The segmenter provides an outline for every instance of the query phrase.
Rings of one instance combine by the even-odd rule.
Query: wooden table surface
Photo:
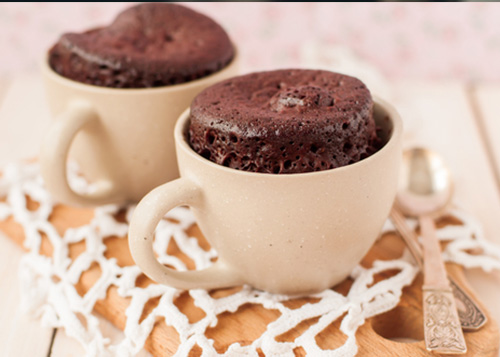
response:
[[[453,172],[456,183],[456,202],[473,214],[482,222],[487,239],[500,244],[500,84],[466,84],[458,82],[423,82],[407,81],[394,83],[395,103],[400,109],[405,126],[404,142],[406,147],[417,145],[429,147],[442,155]],[[35,357],[58,356],[81,356],[84,350],[61,329],[44,328],[38,320],[21,312],[19,304],[19,282],[17,276],[18,263],[22,253],[18,247],[0,234],[0,356],[30,356]],[[37,156],[43,134],[50,122],[40,79],[33,76],[24,76],[11,81],[0,80],[0,165],[10,161]],[[500,271],[487,274],[480,271],[468,271],[467,275],[471,284],[496,320],[500,322]],[[102,327],[112,340],[123,334],[104,320]]]

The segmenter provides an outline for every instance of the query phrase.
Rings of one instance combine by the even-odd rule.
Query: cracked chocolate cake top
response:
[[[337,73],[319,70],[288,69],[248,74],[226,80],[206,89],[195,98],[191,106],[189,140],[193,149],[201,155],[218,164],[241,170],[269,173],[298,173],[330,169],[354,163],[372,154],[376,149],[376,132],[373,117],[373,102],[370,92],[364,84],[356,78]]]
[[[93,29],[82,33],[65,33],[49,52],[49,63],[52,69],[63,76],[84,83],[107,87],[126,88],[158,87],[186,82],[206,76],[223,68],[231,61],[234,55],[234,49],[228,36],[221,26],[207,16],[180,5],[165,3],[147,3],[132,7],[119,14],[110,26]]]

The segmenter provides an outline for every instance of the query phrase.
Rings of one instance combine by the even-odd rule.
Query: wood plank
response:
[[[434,85],[423,83],[401,83],[396,86],[397,99],[404,104],[419,98],[420,102],[418,106],[412,105],[408,113],[403,112],[406,128],[405,139],[408,145],[420,144],[428,146],[443,154],[457,178],[457,198],[461,205],[476,215],[483,222],[487,236],[491,238],[498,237],[498,225],[493,218],[500,217],[498,193],[492,173],[493,171],[487,161],[482,143],[469,106],[465,90],[458,82]],[[19,120],[17,128],[26,128],[19,123],[28,123],[28,127],[48,122],[48,115],[35,106],[22,106],[19,101],[17,105],[11,105],[9,110],[2,109],[0,116],[0,129],[4,129],[5,118]],[[0,154],[10,160],[33,155],[23,148],[30,146],[35,154],[38,149],[34,143],[40,142],[44,129],[32,130],[38,135],[30,140],[10,140],[10,146],[0,146]],[[495,316],[500,315],[495,309],[499,295],[494,288],[499,286],[490,281],[488,276],[479,275],[486,278],[489,289],[479,293]],[[7,138],[17,138],[17,134],[8,130],[0,130],[0,144],[8,133]],[[23,85],[16,89],[16,98],[28,97],[26,90],[31,90]],[[42,106],[44,102],[36,97],[42,98],[40,85],[36,91],[33,87],[35,98]],[[16,130],[16,125],[11,122],[7,126]],[[33,117],[40,118],[39,122],[33,123]],[[11,116],[21,110],[24,114]]]
[[[65,329],[58,329],[57,333],[55,336],[50,357],[77,357],[85,355],[85,351],[81,344],[75,339],[66,335]],[[118,329],[114,326],[109,321],[99,315],[99,324],[102,332],[105,337],[110,338],[111,343],[115,344],[123,338],[123,332]],[[140,357],[148,357],[152,355],[147,352],[148,351],[142,350],[135,356]]]
[[[50,114],[45,100],[41,78],[37,76],[28,75],[18,77],[10,83],[11,87],[7,88],[7,81],[1,83],[6,85],[0,87],[0,94],[4,97],[3,104],[0,108],[0,165],[7,163],[38,156],[39,149],[45,132],[50,124]],[[65,351],[74,351],[77,356],[83,355],[83,349],[78,342],[65,334],[63,329],[55,334],[53,349],[53,356],[64,355]],[[106,327],[106,333],[110,336],[120,335],[123,333],[118,329],[107,322],[102,325]],[[14,250],[19,258],[22,253],[9,242],[9,250],[4,246],[6,239],[0,239],[0,250],[8,252]],[[40,325],[40,321],[34,321],[32,329],[20,330],[25,339],[27,333],[32,332],[35,336],[38,332],[35,327]],[[6,306],[6,310],[17,311],[19,299],[12,301],[12,306]],[[7,291],[6,286],[0,279],[0,291]],[[29,99],[29,104],[25,103]],[[148,354],[144,351],[140,353]],[[1,352],[0,356],[5,356]],[[2,99],[0,95],[0,104]],[[50,337],[52,338],[52,331]]]
[[[371,319],[358,329],[357,338],[360,356],[401,356],[405,355],[420,356],[428,355],[423,342],[422,315],[422,279],[420,275],[410,287],[405,288],[402,298],[396,309]],[[206,331],[207,337],[213,338],[216,351],[223,354],[233,342],[238,341],[244,344],[250,343],[266,329],[267,324],[276,319],[279,314],[276,310],[268,310],[259,305],[245,305],[233,313],[226,313],[218,316],[218,324]],[[474,356],[480,353],[484,356],[497,357],[499,336],[497,325],[489,321],[481,330],[465,334],[468,350],[467,356]],[[154,355],[172,355],[177,350],[179,343],[177,332],[160,320],[155,325],[145,347]],[[117,294],[116,289],[112,287],[108,291],[106,298],[98,301],[94,309],[116,326],[123,330],[126,317],[124,313],[130,301]],[[377,259],[387,260],[401,256],[404,246],[402,240],[394,234],[386,234],[377,243],[363,260],[363,264],[368,267]],[[59,232],[64,232],[68,227],[78,225],[92,216],[92,211],[88,209],[79,209],[66,206],[58,206],[49,219]],[[319,346],[326,349],[338,347],[344,343],[346,337],[339,330],[340,320],[336,320],[315,338]],[[106,255],[117,259],[121,265],[133,265],[126,240],[110,237],[105,242],[108,248]],[[173,303],[190,319],[197,320],[203,315],[188,294],[184,293]],[[22,227],[10,217],[5,221],[0,221],[0,230],[4,232],[17,243],[21,244],[24,238]],[[95,266],[84,272],[76,287],[78,292],[83,295],[91,288],[98,278],[99,272]],[[298,325],[279,337],[281,342],[293,340],[315,321],[309,320]],[[464,280],[464,276],[461,268],[451,265],[448,270],[470,295],[475,296]],[[172,240],[167,250],[169,254],[175,255],[187,263],[186,259]],[[73,259],[83,249],[82,242],[69,245],[69,256]],[[286,303],[288,307],[298,306],[315,300],[308,298],[296,298]],[[347,279],[333,289],[344,295],[349,289],[352,281]],[[202,247],[206,242],[198,229],[194,226],[188,230],[188,234],[201,240]],[[159,300],[153,298],[146,305],[142,316],[147,315]],[[41,243],[41,254],[50,255],[52,248],[46,241]],[[236,289],[212,291],[212,296],[229,295]],[[412,338],[419,342],[411,343],[395,342],[394,338]],[[389,271],[376,275],[376,281],[392,275],[394,272]],[[152,283],[144,276],[137,281],[138,286]],[[63,341],[54,350],[63,352],[66,348]],[[192,349],[188,355],[199,356],[201,351]],[[297,351],[297,356],[304,356],[303,352]]]
[[[0,356],[38,356],[43,357],[47,356],[52,340],[54,329],[41,327],[40,322],[22,312],[19,305],[20,297],[20,291],[17,268],[23,252],[0,232],[0,278],[0,322]],[[8,145],[17,139],[12,137],[12,132],[8,130],[11,126],[6,117],[0,114],[0,163],[12,153]],[[0,108],[5,107],[1,104],[6,102],[5,98],[10,91],[12,82],[6,78],[1,78],[0,83]],[[27,338],[31,343],[26,343]]]
[[[475,111],[476,119],[490,163],[493,169],[495,175],[497,186],[500,192],[500,85],[491,83],[489,84],[479,84],[472,86],[469,91],[471,99],[471,103]],[[469,272],[469,277],[474,283],[476,291],[485,296],[484,302],[489,305],[495,306],[491,311],[496,319],[500,322],[500,315],[495,312],[500,309],[498,302],[500,296],[500,272],[493,272],[492,274],[486,275],[478,271]],[[494,237],[497,243],[500,243],[500,233],[497,233]]]
[[[19,304],[20,298],[20,289],[17,269],[23,251],[4,235],[0,232],[0,341],[0,356],[10,356],[15,357],[19,356],[44,357],[48,355],[50,345],[52,340],[53,328],[42,327],[39,320],[35,319],[21,311]]]
[[[405,126],[404,145],[408,147],[419,145],[429,147],[443,156],[451,170],[456,184],[455,202],[475,216],[482,223],[486,237],[500,245],[500,194],[493,169],[490,164],[485,145],[475,118],[466,86],[458,82],[438,83],[399,82],[395,87],[396,98]],[[500,297],[500,272],[486,274],[478,270],[470,270],[466,274],[471,284],[488,308],[495,320],[500,321],[500,305],[497,301]]]
[[[500,84],[479,84],[473,86],[471,95],[472,95],[473,102],[476,106],[477,114],[479,123],[482,129],[483,136],[486,141],[486,146],[489,152],[495,172],[498,186],[500,187]]]
[[[43,137],[50,123],[50,117],[47,104],[44,96],[42,83],[40,78],[26,75],[20,77],[13,81],[4,98],[3,104],[0,109],[0,164],[38,156]]]

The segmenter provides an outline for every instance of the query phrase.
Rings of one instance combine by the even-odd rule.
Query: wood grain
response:
[[[53,356],[75,357],[84,356],[85,354],[85,350],[74,338],[67,336],[64,329],[57,329],[57,333],[54,339],[50,355]],[[102,316],[98,316],[99,320],[99,326],[103,335],[110,339],[111,343],[115,343],[123,338],[123,332],[118,329]],[[135,357],[147,357],[151,355],[146,350],[141,350]]]
[[[499,190],[500,190],[500,89],[499,85],[487,84],[470,87],[471,103],[474,109],[478,123],[484,139],[485,148],[487,149],[492,166],[494,168]]]
[[[24,75],[16,78],[5,92],[0,111],[0,164],[38,156],[44,133],[46,132],[50,124],[50,117],[41,79],[30,75]]]
[[[20,288],[16,270],[23,252],[2,234],[0,234],[0,340],[0,356],[22,356],[45,357],[48,353],[56,330],[52,328],[47,328],[40,326],[40,321],[22,312],[19,304],[20,298],[19,294]],[[18,138],[14,137],[11,129],[15,121],[2,110],[6,102],[5,97],[11,90],[12,80],[4,76],[0,80],[0,143],[0,164],[13,159],[15,146],[11,143],[19,142]],[[27,337],[30,341],[29,345],[25,343]]]
[[[22,252],[19,248],[0,233],[0,239],[2,242],[0,252],[0,279],[1,283],[0,292],[0,356],[21,356],[46,357],[53,337],[54,329],[47,327],[42,327],[39,320],[23,312],[19,306],[20,296],[20,290],[17,269]],[[28,335],[30,343],[25,343]]]
[[[480,131],[476,123],[474,112],[470,104],[469,94],[465,86],[457,82],[443,82],[439,83],[419,82],[402,82],[394,86],[398,96],[394,101],[403,109],[401,113],[404,124],[404,147],[423,146],[432,149],[442,156],[451,171],[455,184],[454,200],[480,220],[489,239],[500,243],[500,219],[500,193],[496,184],[494,172],[490,164]]]
[[[494,171],[488,158],[487,147],[479,124],[481,119],[476,117],[477,113],[471,105],[470,92],[464,84],[455,81],[434,83],[426,82],[405,81],[396,83],[394,87],[397,96],[394,100],[401,112],[404,123],[404,146],[409,147],[417,145],[428,147],[441,155],[450,169],[455,183],[454,201],[471,214],[481,223],[486,239],[500,245],[500,193]],[[493,316],[500,320],[500,272],[484,273],[478,269],[466,270],[467,279],[490,309]],[[499,141],[500,132],[490,132],[491,137]]]
[[[488,160],[484,140],[488,139],[498,145],[499,136],[498,123],[498,108],[500,88],[497,84],[486,85],[482,84],[475,87],[478,98],[480,112],[484,114],[485,131],[481,132],[478,128],[476,115],[471,108],[469,93],[464,84],[456,81],[446,83],[402,81],[394,83],[395,104],[409,104],[410,111],[401,112],[405,125],[405,142],[408,147],[415,144],[426,145],[442,154],[450,165],[457,180],[457,192],[455,198],[460,205],[478,218],[484,227],[487,238],[500,244],[500,198],[500,192],[495,182],[494,169]],[[0,111],[0,162],[12,161],[37,154],[44,127],[49,123],[49,117],[44,100],[39,78],[26,76],[14,80]],[[17,290],[16,274],[12,274],[12,269],[17,266],[20,256],[12,245],[2,236],[0,240],[0,248],[6,260],[2,260],[2,265],[8,269],[7,275],[13,278],[1,274],[0,297],[0,316],[2,321],[0,343],[0,355],[13,355],[5,352],[27,347],[22,342],[26,337],[31,341],[37,353],[29,354],[35,356],[47,356],[51,338],[50,332],[46,334],[37,321],[22,324],[18,321],[6,323],[1,311],[18,311],[18,299],[10,297],[10,290]],[[487,274],[474,270],[466,273],[469,281],[496,317],[500,320],[500,305],[498,301],[500,294],[500,273]],[[388,318],[403,324],[408,320],[397,307]],[[500,163],[500,153],[493,149],[493,159]],[[31,128],[28,140],[25,136],[27,127]],[[69,342],[64,344],[67,350],[72,350]],[[58,338],[61,334],[57,334],[54,345],[56,347]],[[41,340],[46,341],[41,345],[36,343]],[[27,97],[31,105],[25,105]],[[53,353],[58,356],[57,351],[65,352],[59,349]],[[72,346],[79,346],[75,341]]]
[[[421,290],[422,280],[420,275],[411,287],[405,288],[403,297],[397,308],[387,313],[371,319],[360,328],[357,335],[360,356],[399,356],[403,355],[422,356],[428,355],[425,349],[422,331]],[[234,313],[221,315],[217,326],[208,330],[207,334],[215,341],[214,345],[218,352],[224,353],[230,344],[237,341],[243,344],[249,344],[265,330],[267,324],[278,317],[278,312],[253,305],[246,305]],[[470,356],[480,354],[486,356],[498,356],[499,333],[495,323],[489,322],[479,331],[465,334]],[[146,344],[146,349],[154,355],[172,355],[176,351],[179,341],[177,332],[162,321],[158,321]],[[122,330],[125,324],[125,311],[130,301],[118,295],[116,289],[112,287],[108,291],[106,298],[97,302],[94,310]],[[91,210],[58,206],[51,216],[51,221],[57,228],[59,232],[63,232],[68,228],[87,223],[93,215]],[[401,240],[395,234],[385,234],[362,261],[365,266],[370,266],[375,259],[391,259],[399,256],[404,248]],[[111,236],[106,242],[108,256],[117,258],[120,265],[128,265],[132,264],[126,240]],[[334,348],[343,344],[345,337],[338,331],[338,320],[315,338],[321,348]],[[184,293],[174,303],[193,321],[200,319],[203,312],[196,307],[188,294]],[[99,277],[100,272],[97,266],[93,266],[84,273],[76,286],[80,294],[87,292]],[[18,244],[22,244],[24,237],[22,228],[10,218],[0,224],[0,230],[10,237]],[[299,336],[303,330],[316,321],[306,321],[280,337],[281,341],[289,341]],[[455,266],[448,266],[449,272],[473,295],[466,283],[461,269]],[[84,248],[80,242],[70,246],[70,257],[75,258]],[[347,280],[335,287],[336,291],[346,294],[352,281]],[[290,307],[302,305],[310,299],[304,298],[292,300],[288,303]],[[148,302],[143,315],[146,316],[158,302],[157,298]],[[45,238],[41,249],[44,254],[50,255],[52,248]],[[214,296],[231,294],[236,288],[211,292]],[[195,225],[189,233],[206,243]],[[139,287],[153,283],[143,276],[138,282]],[[169,246],[169,253],[180,256],[175,246]],[[201,351],[195,347],[189,355],[198,356]],[[377,281],[388,275],[397,272],[387,272],[376,277]],[[417,341],[413,343],[396,342],[409,339]],[[297,349],[296,355],[304,355],[303,350]]]

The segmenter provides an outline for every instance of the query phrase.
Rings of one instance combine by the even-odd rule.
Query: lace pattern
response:
[[[354,356],[357,350],[355,333],[366,319],[394,308],[398,304],[404,287],[412,283],[417,271],[407,253],[395,260],[375,261],[370,269],[359,265],[351,273],[353,283],[346,296],[329,289],[312,296],[318,298],[295,309],[288,308],[285,303],[291,297],[271,294],[245,286],[239,291],[223,298],[214,298],[205,290],[189,290],[195,305],[206,313],[202,319],[193,323],[173,304],[182,292],[166,286],[151,284],[146,287],[137,287],[135,282],[142,273],[137,266],[119,266],[115,258],[107,259],[104,241],[109,236],[126,237],[129,220],[135,206],[126,207],[125,223],[114,219],[120,208],[113,205],[102,206],[95,209],[94,216],[88,224],[66,230],[61,236],[49,220],[56,204],[44,188],[37,163],[7,165],[4,169],[0,181],[0,220],[11,217],[22,226],[25,234],[24,245],[28,251],[22,258],[19,269],[22,293],[22,304],[30,313],[39,317],[46,326],[63,327],[68,335],[77,339],[84,347],[88,356],[132,356],[142,349],[157,320],[161,318],[178,332],[180,343],[175,356],[185,356],[197,344],[206,356],[218,355],[213,341],[205,335],[206,330],[217,325],[219,315],[225,312],[235,312],[245,304],[258,304],[265,308],[279,310],[280,316],[268,325],[265,331],[249,345],[231,344],[223,356],[239,355],[258,356],[258,348],[267,355],[294,356],[293,350],[300,346],[310,356]],[[461,221],[463,225],[449,225],[438,230],[439,237],[450,241],[443,254],[446,260],[460,264],[467,268],[480,267],[487,271],[500,268],[500,248],[485,240],[478,222],[461,210],[456,208],[449,212]],[[162,220],[157,229],[154,246],[160,262],[181,270],[188,269],[183,261],[166,253],[170,240],[174,239],[180,251],[192,259],[197,269],[202,269],[210,265],[217,254],[213,249],[207,251],[201,248],[197,239],[189,236],[185,231],[196,222],[188,209],[180,207],[170,211],[167,217],[175,220]],[[115,286],[120,296],[130,298],[130,304],[126,310],[126,322],[123,339],[114,344],[100,332],[98,319],[92,312],[97,300],[105,298],[109,286]],[[343,345],[334,350],[323,350],[316,343],[315,336],[341,317],[340,329],[347,337]],[[80,296],[74,286],[86,270],[97,263],[101,271],[100,277],[85,295]],[[304,321],[316,317],[320,318],[292,342],[279,342],[275,339]],[[70,173],[72,185],[82,191],[91,189],[76,173],[76,169],[72,166]],[[85,250],[73,261],[69,256],[69,244],[85,241]],[[48,238],[53,248],[52,258],[41,254],[42,233]],[[153,298],[159,298],[159,304],[141,321],[144,305]],[[373,284],[375,275],[388,270],[398,270],[397,274]],[[26,195],[39,204],[35,210],[28,210]],[[384,231],[394,230],[389,220],[384,227]],[[474,255],[471,251],[488,252]],[[408,220],[414,228],[416,221]]]

